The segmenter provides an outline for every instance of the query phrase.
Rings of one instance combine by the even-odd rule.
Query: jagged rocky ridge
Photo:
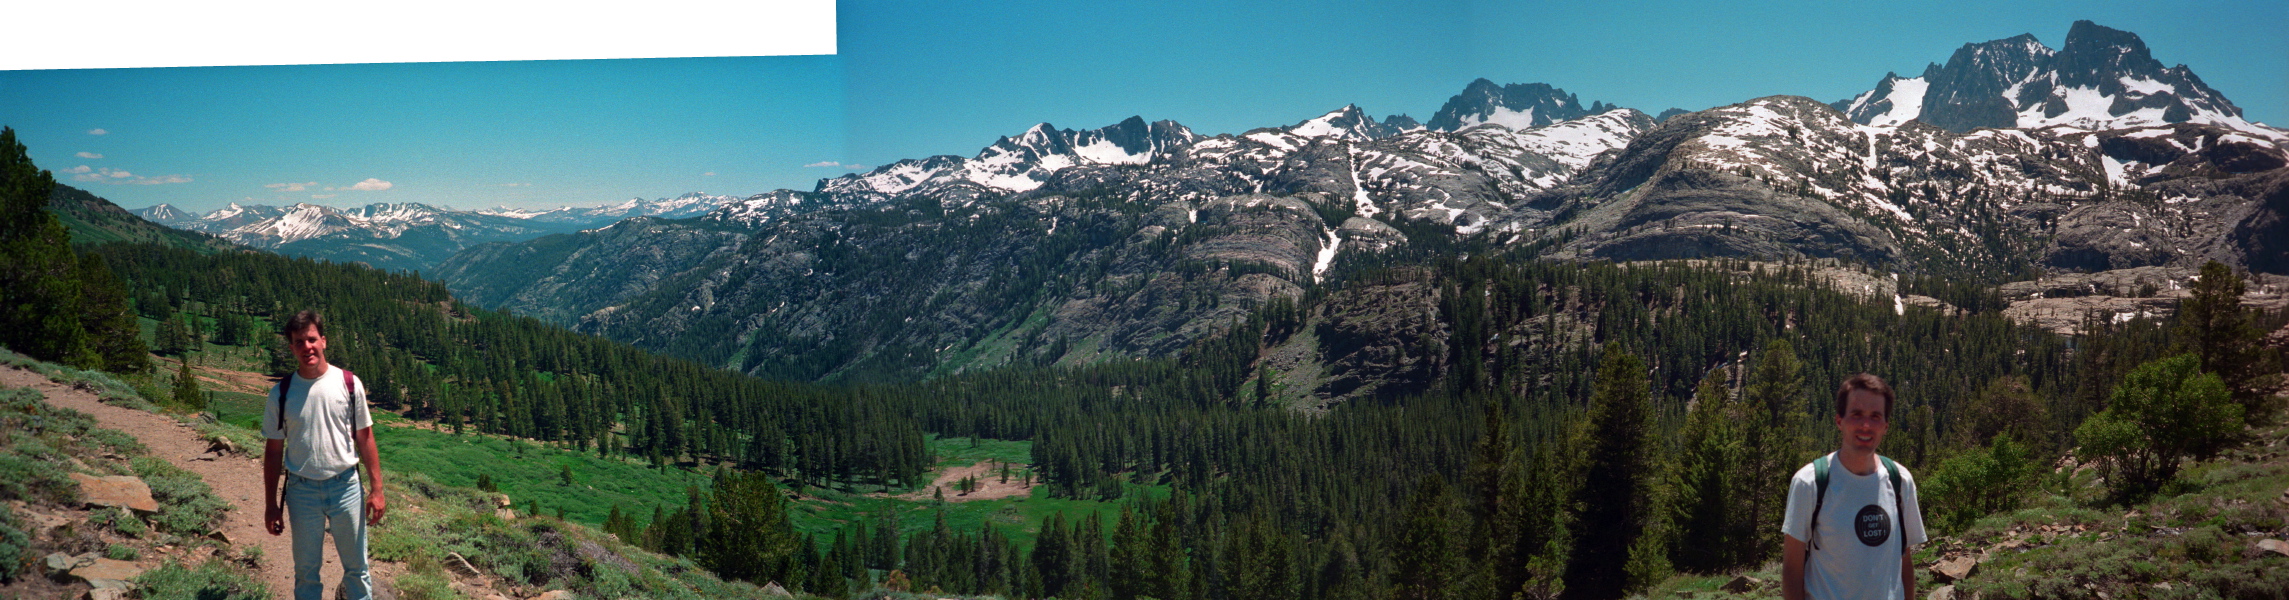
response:
[[[2054,51],[2029,34],[1962,46],[1943,65],[1930,63],[1919,77],[1905,78],[1889,73],[1872,90],[1831,105],[1859,124],[1891,126],[1913,119],[1959,133],[1979,128],[2036,128],[2057,125],[2096,130],[2184,123],[2206,124],[2247,132],[2279,142],[2289,142],[2288,134],[2244,120],[2242,111],[2183,65],[2163,67],[2137,35],[2078,20],[2071,28],[2063,49]]]

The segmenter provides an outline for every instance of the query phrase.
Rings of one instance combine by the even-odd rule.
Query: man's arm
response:
[[[386,500],[384,494],[384,484],[378,457],[378,449],[374,440],[372,428],[357,429],[353,435],[360,457],[360,462],[370,475],[366,501],[369,513],[368,525],[381,523],[386,509]]]
[[[265,443],[265,450],[263,460],[263,483],[265,506],[265,526],[269,533],[275,536],[281,534],[284,528],[283,502],[280,496],[279,481],[283,473],[282,458],[284,451],[284,440],[268,439]]]
[[[1782,587],[1783,600],[1804,600],[1806,596],[1804,565],[1806,543],[1793,536],[1784,535],[1783,566],[1781,579]]]
[[[1904,588],[1904,600],[1915,600],[1916,596],[1916,582],[1914,564],[1911,546],[1902,556],[1901,572]]]

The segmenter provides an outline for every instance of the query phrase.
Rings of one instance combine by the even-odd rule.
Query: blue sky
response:
[[[779,188],[807,189],[844,168],[940,154],[966,155],[1041,121],[1072,129],[1103,127],[1132,115],[1177,120],[1206,135],[1290,124],[1353,102],[1376,116],[1404,113],[1423,120],[1472,79],[1550,83],[1580,96],[1654,112],[1671,107],[1701,109],[1779,93],[1832,101],[1864,91],[1889,70],[1912,76],[1965,44],[2029,33],[2056,49],[2075,19],[2139,33],[2164,64],[2187,64],[2259,122],[2289,123],[2289,2],[2180,2],[2163,9],[2135,2],[1868,3],[1356,2],[967,3],[843,0],[836,5],[838,55],[828,56],[16,71],[0,71],[0,122],[15,128],[40,166],[131,209],[166,202],[205,212],[230,202],[356,204],[413,201],[462,207],[588,205],[696,191],[743,196]],[[169,64],[164,46],[146,64]]]

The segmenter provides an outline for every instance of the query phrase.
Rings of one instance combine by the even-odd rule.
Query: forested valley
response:
[[[377,406],[449,431],[513,436],[667,468],[712,472],[713,487],[690,490],[681,506],[615,507],[604,529],[655,551],[691,557],[720,575],[837,599],[875,588],[1031,598],[1234,600],[1268,598],[1618,598],[1676,574],[1733,572],[1775,560],[1787,474],[1836,443],[1828,396],[1843,377],[1863,370],[1884,376],[1900,393],[1884,452],[1917,473],[1936,534],[2073,482],[2053,474],[2061,459],[2112,461],[2103,503],[2137,502],[2169,484],[2180,458],[2216,456],[2277,416],[2281,349],[2263,343],[2289,316],[2242,308],[2242,274],[2213,262],[2182,309],[2168,318],[2089,319],[2076,337],[2011,322],[1980,284],[1910,281],[1966,310],[1946,311],[1836,290],[1811,264],[1720,260],[1629,264],[1539,261],[1534,250],[1425,245],[1339,267],[1299,297],[1271,302],[1170,358],[1108,361],[1078,367],[1014,366],[907,382],[837,385],[756,379],[456,301],[442,284],[406,274],[259,253],[144,242],[65,245],[62,222],[41,209],[50,194],[10,134],[6,214],[0,228],[9,322],[0,343],[29,355],[161,381],[145,352],[176,358],[204,343],[276,348],[272,324],[305,307],[327,314],[331,360],[364,378]],[[1037,495],[1118,503],[1117,518],[1054,514],[1043,522],[915,529],[858,518],[827,535],[797,532],[787,512],[818,490],[914,492],[930,481],[929,437],[1029,440]],[[1396,359],[1442,365],[1437,378],[1332,405],[1305,404],[1280,386],[1268,353],[1296,336],[1342,337],[1326,317],[1329,304],[1397,288],[1435,292],[1442,340],[1410,340]],[[146,348],[134,319],[158,324]]]

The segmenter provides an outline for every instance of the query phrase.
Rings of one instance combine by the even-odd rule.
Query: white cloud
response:
[[[265,184],[264,187],[283,192],[299,192],[304,191],[310,187],[314,187],[318,185],[316,182],[306,182],[304,183],[281,183]]]
[[[83,151],[76,154],[77,157],[88,159],[99,159],[103,158],[103,155],[96,153]]]
[[[349,187],[346,189],[364,191],[378,191],[391,189],[394,185],[392,183],[374,178],[368,178]]]
[[[504,187],[529,187],[533,184],[526,182],[524,183],[507,183],[501,185]]]
[[[92,172],[92,170],[89,166],[83,165],[62,170],[63,173],[72,173],[79,174]]]
[[[716,173],[712,171],[708,171],[710,172],[705,172],[701,175],[711,177],[716,175]]]
[[[98,129],[93,129],[87,132],[90,135],[97,135],[99,136],[108,134],[109,133],[106,129],[96,128]]]
[[[332,198],[338,195],[336,194],[313,194],[311,197],[314,199],[323,199]]]
[[[69,173],[76,173],[72,178],[77,181],[117,184],[151,185],[194,182],[190,176],[174,174],[152,177],[138,177],[128,171],[105,168],[96,169],[91,172],[84,166],[65,171]]]

